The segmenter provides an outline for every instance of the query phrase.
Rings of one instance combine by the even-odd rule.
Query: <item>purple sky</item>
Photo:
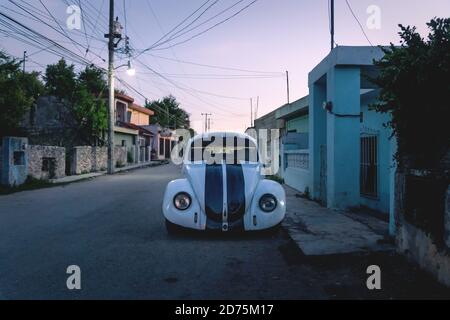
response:
[[[291,101],[308,94],[307,73],[330,52],[327,0],[259,0],[239,15],[195,39],[169,49],[153,50],[150,54],[171,59],[167,60],[146,54],[142,55],[137,59],[171,79],[171,83],[152,74],[137,61],[133,61],[137,71],[135,79],[128,77],[122,68],[118,75],[150,99],[155,99],[171,93],[176,96],[183,106],[191,115],[192,125],[198,132],[202,132],[202,112],[212,113],[212,130],[243,131],[250,123],[250,97],[256,103],[256,96],[260,99],[258,115],[263,115],[280,106],[286,102],[286,82],[282,74],[289,69],[291,84]],[[426,33],[425,23],[433,17],[450,17],[450,0],[444,0],[348,0],[373,44],[398,43],[398,23],[416,25],[422,34]],[[127,33],[134,48],[139,49],[148,47],[200,6],[206,0],[125,0],[127,19]],[[109,0],[81,1],[82,8],[89,13],[86,19],[97,25],[95,32],[97,39],[89,40],[93,31],[91,26],[81,30],[69,30],[62,24],[68,34],[84,46],[89,42],[91,50],[106,58],[105,40],[101,38],[107,31],[106,19]],[[344,0],[336,0],[336,43],[340,45],[369,45],[367,41]],[[18,19],[26,25],[54,39],[72,50],[80,53],[70,41],[41,23],[19,15],[22,11],[7,0],[0,0],[0,11]],[[0,33],[0,48],[16,56],[22,56],[24,50],[31,54],[39,50]],[[77,4],[79,0],[42,0],[56,19],[65,22],[68,16],[65,12],[68,4]],[[42,70],[41,65],[57,61],[58,57],[44,51],[31,56],[26,70]],[[381,10],[381,30],[370,30],[365,26],[369,15],[365,12],[370,5],[377,5]],[[269,78],[262,77],[260,73],[207,68],[173,61],[182,60],[204,64],[275,73]],[[218,0],[193,26],[206,20],[234,3],[238,0]],[[182,40],[229,16],[252,1],[244,0],[234,8],[209,23],[174,41]],[[46,15],[46,11],[38,0],[13,0],[19,4],[29,3]],[[124,26],[124,0],[116,0],[116,13]],[[107,66],[93,55],[86,56],[101,66]],[[100,10],[103,16],[96,22],[98,14],[94,9]],[[48,18],[47,22],[58,28],[52,19]],[[134,95],[138,101],[143,102],[141,98]],[[127,61],[119,60],[117,65]],[[211,0],[206,7],[216,1]]]

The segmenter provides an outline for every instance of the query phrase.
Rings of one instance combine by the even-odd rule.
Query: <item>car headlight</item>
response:
[[[260,198],[259,203],[260,208],[265,212],[270,212],[274,211],[277,205],[277,201],[275,197],[273,195],[269,194],[265,194]]]
[[[176,194],[173,200],[174,206],[179,210],[185,210],[189,208],[191,204],[191,198],[189,194],[185,192],[181,192],[177,194]]]

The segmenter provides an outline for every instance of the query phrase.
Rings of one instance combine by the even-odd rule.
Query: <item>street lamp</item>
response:
[[[126,71],[129,76],[135,76],[136,72],[136,69],[131,66],[131,63],[129,59],[128,63],[127,67],[128,65],[128,67],[127,71]]]
[[[116,70],[122,67],[127,67],[126,73],[130,76],[135,76],[136,72],[136,69],[132,67],[130,59],[127,64],[125,64],[115,67],[114,70]]]

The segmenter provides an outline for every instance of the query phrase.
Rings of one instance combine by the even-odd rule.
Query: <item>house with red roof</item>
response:
[[[149,130],[144,127],[150,125],[150,117],[154,115],[153,111],[137,104],[133,98],[123,93],[115,93],[115,115],[114,138],[115,145],[126,147],[127,151],[127,158],[129,163],[137,163],[150,161],[151,157],[151,147],[153,144],[153,140],[154,134]]]

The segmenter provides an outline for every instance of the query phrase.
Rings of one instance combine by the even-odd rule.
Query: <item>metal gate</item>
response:
[[[360,149],[360,191],[361,195],[372,197],[378,197],[378,135],[362,135],[360,139],[361,148]]]

